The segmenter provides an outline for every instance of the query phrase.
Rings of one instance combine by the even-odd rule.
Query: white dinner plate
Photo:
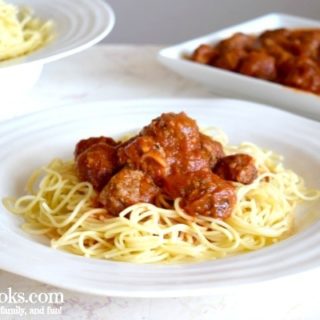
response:
[[[52,1],[36,0],[11,0],[7,2],[19,6],[28,7],[34,11],[34,16],[38,17],[43,21],[53,21],[55,36],[52,41],[43,47],[31,53],[16,59],[11,59],[0,63],[0,87],[18,91],[24,87],[29,88],[34,84],[40,75],[42,68],[45,63],[51,62],[71,55],[79,52],[92,46],[100,41],[110,33],[115,23],[115,18],[112,8],[103,0],[56,0]]]
[[[214,67],[200,64],[186,59],[201,44],[214,44],[232,35],[237,32],[241,32],[249,34],[259,34],[267,30],[282,28],[320,28],[320,21],[277,13],[273,13],[233,26],[224,29],[192,40],[163,49],[159,52],[158,57],[159,61],[172,70],[188,78],[201,82],[206,85],[219,95],[228,97],[246,99],[269,104],[286,110],[298,114],[320,121],[320,95],[318,95],[267,81],[224,70]]]
[[[320,123],[273,108],[244,101],[219,99],[209,100],[146,100],[97,102],[50,109],[2,123],[0,130],[0,198],[11,195],[21,195],[27,178],[34,169],[48,162],[55,157],[72,158],[75,144],[79,140],[90,136],[103,135],[118,137],[129,131],[141,128],[163,112],[176,112],[185,111],[190,116],[196,119],[201,127],[214,126],[221,128],[229,135],[232,144],[248,141],[255,143],[262,147],[271,149],[285,156],[285,164],[304,178],[308,186],[320,188]],[[22,221],[1,206],[0,211],[0,268],[27,277],[57,286],[83,292],[104,295],[140,297],[162,297],[206,294],[236,287],[240,285],[256,283],[298,273],[320,266],[320,220],[320,204],[318,200],[307,208],[301,207],[297,233],[286,240],[258,251],[227,258],[200,263],[173,265],[143,265],[86,258],[50,248],[47,240],[30,237],[20,229]],[[315,214],[309,216],[304,209]]]

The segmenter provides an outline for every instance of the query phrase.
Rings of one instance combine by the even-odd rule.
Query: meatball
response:
[[[77,157],[83,152],[92,146],[99,143],[106,144],[112,146],[116,146],[118,143],[111,138],[102,136],[98,137],[91,137],[87,139],[80,140],[77,144],[74,153],[75,157]]]
[[[236,202],[236,195],[234,186],[231,183],[224,180],[214,174],[209,170],[201,170],[182,175],[173,175],[166,178],[164,189],[168,196],[173,199],[180,197],[182,197],[181,206],[189,215],[201,215],[210,216],[216,218],[224,219],[228,218],[231,214]]]
[[[243,58],[247,57],[247,51],[253,47],[255,43],[255,38],[251,36],[246,35],[242,33],[237,33],[232,36],[222,41],[217,45],[217,49],[219,53],[215,59],[211,63],[213,66],[231,71],[236,71],[238,68]]]
[[[270,47],[272,45],[280,45],[284,49],[291,54],[295,56],[304,56],[312,58],[316,60],[318,59],[318,54],[320,42],[320,32],[317,30],[306,30],[300,29],[292,31],[281,29],[274,31],[275,35],[271,36],[263,37],[262,40],[265,45]]]
[[[146,203],[152,203],[159,192],[159,188],[154,183],[151,177],[141,171],[128,168],[124,168],[113,176],[109,182],[101,192],[99,196],[98,201],[102,204],[109,214],[116,215],[129,206],[134,204],[143,202]]]
[[[198,161],[197,157],[201,156],[200,152],[201,148],[200,137],[200,133],[196,122],[190,118],[183,112],[177,114],[173,113],[163,113],[160,117],[153,120],[150,125],[146,127],[142,130],[141,135],[147,136],[153,138],[156,144],[161,147],[165,156],[166,162],[170,169],[166,171],[167,174],[178,171],[181,172],[190,170],[190,168],[195,168],[193,164]],[[195,166],[198,171],[200,166]],[[191,158],[193,163],[190,162]]]
[[[217,54],[217,50],[213,47],[205,44],[202,44],[195,50],[191,58],[193,61],[203,64],[210,64],[211,61],[215,58]]]
[[[226,39],[221,41],[218,46],[219,50],[224,52],[236,49],[240,49],[243,50],[252,48],[252,47],[255,43],[255,37],[241,33],[236,33],[230,37]]]
[[[244,154],[234,154],[236,155],[231,155],[220,159],[217,163],[213,170],[214,173],[223,179],[238,182],[244,184],[248,184],[252,183],[257,176],[257,170],[254,159],[250,155]]]
[[[203,134],[200,134],[201,147],[203,154],[203,156],[208,160],[209,168],[213,168],[217,161],[219,159],[225,156],[223,149],[223,148],[220,142],[214,140],[208,136]]]
[[[320,69],[317,63],[311,59],[306,57],[296,57],[288,60],[283,63],[279,68],[279,80],[282,84],[301,89],[310,91],[316,93],[320,94]]]
[[[288,45],[288,50],[289,50],[296,56],[304,56],[309,57],[317,61],[319,59],[320,39],[320,32],[317,30],[311,30],[305,31],[307,30],[300,31],[302,30],[298,30],[294,32],[293,33],[293,41],[290,41]]]
[[[292,56],[292,54],[282,47],[276,43],[270,42],[271,43],[268,42],[264,47],[267,53],[275,58],[276,67],[277,67],[287,60],[291,58]]]
[[[243,58],[239,67],[239,71],[241,74],[267,80],[275,80],[277,75],[276,65],[276,61],[274,57],[264,52],[254,51],[248,54],[244,59]]]
[[[217,57],[212,63],[212,67],[213,66],[227,70],[232,71],[236,71],[241,61],[247,54],[243,49],[239,49],[235,48],[236,49],[231,49],[228,51],[224,52]]]
[[[177,154],[181,152],[185,153],[192,150],[199,149],[200,145],[200,135],[196,121],[187,116],[184,112],[179,113],[165,113],[156,119],[152,120],[151,124],[147,126],[142,130],[141,135],[145,135],[151,137],[164,148],[167,154]]]
[[[146,136],[138,136],[118,148],[118,157],[121,164],[129,166],[131,168],[141,170],[151,176],[157,184],[161,184],[161,178],[167,175],[170,169],[166,159],[166,155],[161,145],[155,141],[152,137]]]
[[[97,191],[99,191],[107,184],[111,177],[118,167],[118,162],[116,148],[107,144],[102,143],[98,143],[93,145],[78,155],[76,159],[76,169],[80,180],[90,182]]]
[[[286,44],[291,33],[288,29],[282,28],[278,29],[272,30],[268,30],[262,33],[259,37],[263,45],[279,44],[282,45]]]
[[[173,113],[166,113],[153,120],[150,125],[145,127],[138,135],[122,146],[119,147],[118,154],[121,164],[125,164],[132,168],[141,170],[149,174],[155,181],[160,186],[164,177],[174,172],[182,172],[198,170],[208,165],[201,152],[200,134],[196,122],[182,112],[177,114]]]

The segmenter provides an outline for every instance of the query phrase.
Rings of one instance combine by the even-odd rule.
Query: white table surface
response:
[[[0,295],[10,287],[13,292],[35,293],[50,292],[61,292],[65,295],[61,315],[24,316],[23,319],[68,319],[147,320],[180,319],[187,320],[218,319],[297,320],[320,319],[319,287],[320,281],[320,268],[307,273],[275,280],[244,288],[239,288],[210,296],[183,298],[143,299],[103,297],[81,294],[57,288],[31,280],[0,270]],[[184,98],[193,97],[214,98],[213,94],[204,87],[175,75],[158,64],[154,58],[159,47],[149,46],[120,46],[100,45],[72,57],[45,66],[41,79],[34,88],[26,94],[14,97],[0,108],[0,119],[6,119],[34,111],[61,105],[107,99],[164,98]],[[0,319],[22,319],[19,316],[4,315],[0,313]]]

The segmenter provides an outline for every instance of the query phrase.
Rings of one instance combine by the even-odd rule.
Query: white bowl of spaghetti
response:
[[[101,40],[112,30],[114,23],[114,15],[112,10],[103,0],[85,1],[60,1],[46,2],[39,0],[22,1],[18,0],[6,1],[0,0],[0,84],[4,93],[12,94],[12,90],[20,91],[31,88],[38,79],[44,64],[51,62],[81,51],[93,45]]]
[[[64,119],[61,123],[60,109],[46,111],[10,121],[2,126],[0,157],[2,161],[0,173],[0,195],[2,199],[12,195],[16,199],[7,199],[0,215],[0,242],[2,249],[1,268],[45,282],[75,290],[97,294],[123,296],[162,296],[199,295],[243,284],[248,284],[295,274],[320,265],[320,257],[318,248],[320,216],[319,186],[320,172],[314,169],[320,165],[319,123],[268,107],[242,101],[227,100],[147,100],[143,101],[120,101],[102,102],[64,107]],[[189,215],[183,209],[184,205],[177,200],[174,207],[160,209],[158,204],[140,204],[126,209],[117,216],[106,216],[103,207],[96,208],[91,197],[96,193],[87,181],[80,182],[74,169],[74,164],[67,161],[72,158],[75,144],[82,138],[105,135],[119,139],[132,130],[137,131],[164,112],[179,112],[183,110],[203,128],[217,126],[229,135],[231,141],[225,147],[226,153],[247,153],[253,156],[259,169],[259,176],[252,184],[236,186],[238,202],[229,218],[220,220],[213,216]],[[26,182],[34,170],[43,167],[30,179],[28,196],[24,188]],[[284,159],[275,155],[282,154]]]

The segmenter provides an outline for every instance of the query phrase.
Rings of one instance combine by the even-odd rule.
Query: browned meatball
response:
[[[213,170],[213,172],[223,179],[238,182],[244,184],[248,184],[252,183],[257,176],[257,170],[254,159],[250,156],[246,154],[234,154],[236,155],[231,155],[220,159],[217,163]]]
[[[147,126],[141,131],[141,135],[145,135],[151,137],[165,149],[166,153],[171,155],[175,154],[176,155],[181,152],[185,155],[186,152],[194,150],[199,149],[200,145],[200,141],[199,139],[200,135],[196,121],[187,116],[185,112],[179,113],[164,113],[159,117],[152,120],[151,124]]]
[[[217,50],[213,47],[205,44],[201,45],[194,51],[194,52],[191,58],[192,60],[202,64],[210,64],[211,61],[215,58],[217,54]]]
[[[159,186],[163,178],[173,172],[194,171],[208,165],[201,152],[200,134],[196,122],[192,119],[182,112],[177,114],[173,113],[166,113],[153,120],[150,125],[145,127],[138,136],[133,138],[127,143],[119,147],[118,154],[121,164],[125,164],[133,168],[141,170],[149,174]]]
[[[209,170],[201,170],[199,171],[192,172],[182,175],[173,175],[166,178],[164,189],[167,195],[173,199],[180,197],[182,197],[181,206],[189,215],[199,215],[212,216],[212,217],[224,219],[230,216],[236,202],[236,198],[235,189],[231,183],[224,180],[214,174]]]
[[[152,203],[159,192],[158,187],[154,183],[151,177],[141,171],[128,168],[124,168],[113,176],[109,182],[101,192],[98,199],[110,215],[116,215],[129,206],[134,204],[143,202],[146,203]]]
[[[179,113],[165,113],[152,121],[150,125],[146,127],[142,130],[141,135],[148,136],[154,139],[156,144],[161,147],[165,156],[166,162],[170,169],[166,171],[166,174],[179,171],[180,172],[194,170],[199,170],[203,159],[199,159],[201,156],[200,149],[201,151],[200,134],[196,121],[187,116],[184,112]]]
[[[217,57],[213,62],[212,60],[212,66],[213,66],[231,71],[235,71],[238,67],[244,57],[246,57],[247,53],[242,49],[236,49],[238,48],[234,49],[230,49],[229,51],[224,52]]]
[[[291,58],[292,56],[292,54],[283,48],[279,45],[275,43],[271,43],[266,45],[265,45],[264,49],[265,49],[267,53],[275,58],[276,65],[277,67],[287,60]]]
[[[106,144],[112,146],[116,146],[118,143],[111,138],[109,137],[99,136],[101,137],[91,137],[87,139],[80,140],[77,144],[74,153],[75,157],[77,157],[83,152],[92,146],[99,143]]]
[[[107,183],[117,168],[118,164],[116,148],[104,143],[99,143],[93,145],[81,153],[76,159],[76,167],[79,178],[83,181],[87,181],[91,183],[96,190],[101,190]]]
[[[320,94],[320,69],[317,63],[309,58],[305,57],[296,57],[288,60],[282,64],[279,68],[279,79],[280,83],[293,87],[298,88],[303,90],[307,90],[316,93]]]
[[[155,142],[153,138],[145,136],[141,136],[137,135],[127,140],[120,145],[118,149],[118,154],[119,162],[123,165],[128,165],[133,168],[139,168],[141,159],[143,155],[151,150],[155,144]]]
[[[224,52],[236,49],[249,49],[254,45],[256,40],[254,36],[248,35],[241,33],[236,33],[230,37],[226,39],[221,41],[218,45],[219,50]]]
[[[295,39],[288,44],[290,45],[289,49],[294,55],[299,56],[304,56],[312,58],[317,61],[319,59],[320,41],[320,34],[319,30],[297,30],[297,31],[293,33]]]
[[[267,80],[275,80],[277,75],[276,65],[276,61],[274,57],[264,52],[253,51],[248,54],[244,59],[243,58],[239,67],[239,71],[241,74]]]
[[[128,142],[119,147],[118,154],[119,162],[123,165],[125,164],[131,168],[141,170],[151,176],[157,184],[161,184],[161,178],[167,175],[170,169],[166,159],[166,155],[161,145],[155,141],[152,137],[148,136],[137,136]]]
[[[208,180],[201,181],[203,188],[195,189],[184,198],[183,199],[181,205],[186,212],[190,214],[197,214],[206,216],[210,216],[215,218],[224,219],[228,218],[231,214],[235,205],[236,201],[236,197],[235,190],[232,184],[224,180],[213,174],[208,176]]]
[[[208,159],[209,167],[213,168],[217,161],[219,159],[225,156],[221,143],[212,139],[212,138],[206,135],[202,134],[200,134],[201,147],[203,154],[204,157]]]
[[[291,31],[287,29],[281,28],[280,29],[270,30],[268,30],[262,33],[259,37],[263,45],[267,44],[268,45],[274,44],[278,44],[282,45],[288,42],[288,39],[291,33]]]

